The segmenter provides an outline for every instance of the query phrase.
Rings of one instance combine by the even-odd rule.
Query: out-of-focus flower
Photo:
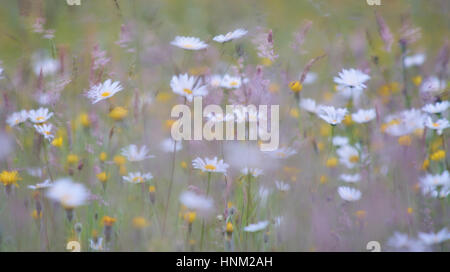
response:
[[[53,200],[58,202],[66,209],[72,209],[78,206],[84,205],[88,199],[89,195],[87,190],[84,185],[79,183],[75,183],[69,178],[62,178],[55,181],[54,183],[47,192],[47,197]]]
[[[248,33],[248,31],[244,29],[240,28],[238,29],[237,29],[224,35],[218,35],[213,38],[214,41],[221,43],[229,42],[230,41],[241,38],[242,37]]]
[[[46,122],[47,120],[53,116],[53,112],[49,112],[48,108],[42,108],[42,107],[36,110],[32,110],[28,111],[28,117],[31,122],[39,124],[42,123]]]
[[[61,135],[60,137],[54,138],[51,143],[53,146],[57,147],[61,147],[63,144],[63,138]]]
[[[254,168],[250,168],[246,167],[242,169],[241,172],[244,175],[250,175],[256,178],[257,177],[263,174],[263,170],[262,169]]]
[[[355,183],[359,182],[361,177],[360,174],[342,174],[338,177],[345,182],[350,183]]]
[[[352,97],[356,99],[360,96],[363,90],[368,87],[364,83],[371,78],[370,76],[356,69],[344,69],[339,73],[338,77],[334,77],[334,83],[338,84],[337,89],[339,91],[346,97],[348,98]]]
[[[214,206],[213,199],[193,192],[191,191],[186,191],[182,193],[181,194],[179,199],[181,203],[189,209],[192,210],[199,212],[199,214],[204,215],[211,212],[212,211]]]
[[[170,83],[171,88],[173,92],[187,98],[186,99],[191,102],[195,96],[205,96],[209,93],[205,85],[200,85],[199,79],[193,76],[189,76],[188,74],[181,74],[183,75],[173,76]]]
[[[136,172],[132,172],[127,174],[129,175],[127,176],[123,176],[122,179],[127,182],[135,184],[143,183],[144,182],[152,179],[153,177],[151,173],[150,172],[146,173]]]
[[[450,239],[450,232],[446,229],[448,228],[443,228],[443,229],[436,233],[430,232],[432,233],[427,233],[419,232],[418,235],[419,239],[426,244],[429,245],[439,244],[446,241]]]
[[[106,80],[106,81],[93,86],[87,91],[86,96],[92,101],[92,105],[98,102],[109,98],[113,96],[118,92],[122,91],[123,89],[119,81],[112,82],[111,78]]]
[[[316,101],[312,99],[308,98],[305,98],[301,99],[299,104],[300,108],[301,108],[311,113],[316,113],[317,108],[316,105]]]
[[[351,202],[359,200],[361,197],[361,192],[358,190],[350,187],[344,186],[340,186],[342,187],[338,187],[338,193],[343,200],[349,201]]]
[[[420,91],[423,93],[431,93],[433,94],[438,93],[442,91],[446,88],[446,82],[443,80],[439,80],[439,78],[435,76],[430,76],[432,77],[428,77],[422,84],[420,88]]]
[[[286,192],[290,190],[291,186],[289,184],[282,181],[277,181],[279,180],[275,181],[276,188],[280,191],[282,192]]]
[[[3,170],[0,174],[0,182],[3,183],[4,186],[8,186],[15,185],[17,188],[18,186],[17,181],[22,180],[17,171],[9,171]]]
[[[443,118],[435,121],[430,117],[428,117],[425,123],[425,126],[433,130],[436,130],[439,136],[440,135],[441,135],[444,129],[450,127],[450,124],[448,120]]]
[[[288,147],[281,147],[276,150],[272,151],[265,151],[264,153],[273,158],[280,159],[286,159],[298,153],[297,152],[295,149]]]
[[[118,107],[114,107],[109,113],[109,116],[116,121],[119,121],[124,119],[128,114],[128,110],[123,107],[119,106],[116,106]]]
[[[75,154],[68,154],[67,157],[67,163],[73,165],[77,164],[79,161],[79,157]]]
[[[337,149],[336,152],[339,157],[341,163],[345,165],[348,168],[352,168],[356,166],[359,161],[360,163],[360,158],[358,150],[354,147],[349,145],[345,145]]]
[[[296,93],[300,92],[303,88],[303,86],[301,82],[297,80],[298,81],[291,81],[289,84],[290,89],[295,93]]]
[[[425,61],[426,59],[426,55],[424,54],[417,54],[410,56],[406,56],[404,59],[404,63],[405,67],[409,68],[410,67],[414,66],[418,66],[422,65]]]
[[[137,229],[143,229],[149,226],[149,222],[145,218],[141,216],[138,216],[133,218],[132,223],[133,227]]]
[[[364,123],[369,122],[375,118],[376,117],[376,113],[375,109],[369,109],[367,110],[361,109],[351,115],[352,119],[352,120],[356,122],[357,123]]]
[[[430,195],[433,197],[446,197],[450,192],[450,175],[448,171],[447,170],[439,174],[428,174],[423,177],[420,178],[420,186],[424,195]]]
[[[103,246],[103,237],[95,237],[97,238],[89,239],[89,244],[91,249],[97,251],[102,251],[104,249]]]
[[[182,142],[180,141],[176,141],[171,138],[167,138],[161,142],[161,149],[165,152],[169,152],[180,151],[183,147]],[[176,142],[176,147],[175,145]]]
[[[349,139],[346,137],[337,135],[333,137],[332,142],[334,146],[344,146],[349,144]]]
[[[316,114],[320,117],[320,118],[324,120],[328,123],[332,125],[336,125],[342,122],[342,121],[347,113],[347,109],[345,108],[335,108],[332,106],[326,106],[322,105],[317,108]]]
[[[450,102],[448,101],[443,101],[441,102],[437,102],[434,104],[428,104],[422,107],[422,110],[427,113],[432,114],[436,114],[445,112],[450,106]]]
[[[170,44],[180,48],[188,50],[200,50],[204,49],[208,47],[209,46],[198,38],[194,37],[192,37],[176,36],[174,40]]]
[[[241,78],[239,77],[234,77],[227,74],[225,74],[221,81],[220,85],[222,88],[231,89],[236,89],[240,87],[242,83]]]
[[[35,58],[33,69],[34,73],[39,76],[42,73],[43,76],[52,75],[56,73],[59,70],[60,66],[59,61],[48,57],[44,57],[46,58]]]
[[[37,185],[31,185],[27,186],[29,189],[36,190],[44,189],[52,186],[53,185],[51,181],[48,179],[47,178],[44,182],[36,184]]]
[[[144,145],[139,148],[136,145],[132,144],[128,146],[121,149],[121,154],[127,158],[129,162],[135,162],[144,160],[150,158],[154,158],[154,156],[148,154],[149,151],[147,147]]]
[[[51,140],[55,137],[54,136],[51,131],[52,129],[52,124],[41,124],[39,125],[34,125],[34,127],[39,134],[43,135],[45,139],[50,140]]]
[[[204,172],[224,173],[225,175],[229,165],[222,160],[218,160],[217,156],[211,159],[207,158],[203,159],[198,157],[192,161],[192,165],[194,169],[199,169]]]
[[[244,227],[244,231],[249,232],[256,232],[261,231],[267,228],[269,224],[269,221],[265,220],[267,221],[261,221],[253,224],[247,225],[249,226]]]
[[[19,112],[15,112],[8,116],[6,120],[7,124],[11,127],[13,127],[27,121],[28,117],[28,113],[26,110],[22,110]]]

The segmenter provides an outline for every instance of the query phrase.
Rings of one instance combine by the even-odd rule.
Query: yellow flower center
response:
[[[350,162],[355,163],[359,161],[359,156],[358,155],[354,155],[349,158]]]
[[[193,48],[193,45],[188,43],[187,43],[183,45],[183,47],[188,48]]]
[[[187,94],[192,94],[192,91],[190,89],[186,88],[184,88],[183,91]]]
[[[207,170],[213,171],[217,169],[216,168],[214,165],[208,164],[203,167]]]
[[[43,116],[40,116],[36,118],[37,121],[41,121],[45,119]]]
[[[136,183],[141,183],[143,180],[143,178],[139,176],[135,177],[131,180]]]
[[[100,96],[104,97],[108,97],[112,94],[110,92],[106,91],[100,94],[102,95]]]
[[[432,126],[435,127],[439,127],[439,124],[437,123],[433,123]]]
[[[237,86],[238,84],[238,82],[234,81],[233,81],[229,84],[232,86]]]

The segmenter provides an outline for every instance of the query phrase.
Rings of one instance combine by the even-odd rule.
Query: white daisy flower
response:
[[[154,156],[148,154],[149,151],[145,145],[144,145],[139,148],[136,145],[132,144],[128,146],[121,149],[121,154],[127,158],[129,162],[135,162],[144,160],[150,158],[154,158]]]
[[[222,113],[214,113],[210,112],[206,117],[210,122],[217,123],[231,121],[235,120],[234,119],[234,114],[225,114],[225,115]]]
[[[48,108],[42,108],[42,107],[36,110],[32,110],[28,111],[28,118],[31,122],[39,124],[42,123],[46,122],[47,120],[53,116],[53,112],[49,112]]]
[[[212,198],[211,197],[207,197],[203,195],[198,194],[191,191],[186,191],[182,193],[181,194],[179,198],[180,202],[189,209],[197,211],[204,214],[212,211],[214,207],[214,203]]]
[[[428,245],[439,244],[446,241],[450,239],[450,232],[446,229],[448,228],[443,228],[443,229],[436,233],[430,232],[432,233],[427,233],[419,232],[418,234],[418,238],[423,242]]]
[[[312,113],[316,113],[317,108],[316,103],[316,101],[312,99],[308,98],[305,98],[301,99],[299,104],[300,108],[301,108],[307,111],[308,112]]]
[[[244,29],[238,28],[240,29],[237,29],[224,35],[219,35],[214,37],[213,40],[217,42],[222,43],[228,42],[242,37],[248,33],[248,31]]]
[[[207,158],[203,159],[198,157],[192,161],[193,168],[198,169],[199,169],[204,172],[209,172],[222,173],[226,174],[227,168],[230,166],[222,161],[224,160],[218,160],[217,156],[212,159]]]
[[[257,223],[251,224],[245,227],[244,226],[244,231],[249,232],[257,232],[266,229],[269,224],[269,221],[265,220],[267,221],[261,221]]]
[[[349,145],[345,145],[337,149],[336,152],[339,157],[339,161],[343,164],[348,168],[353,168],[360,162],[360,158],[358,150],[356,148]]]
[[[28,113],[26,110],[22,110],[19,112],[15,112],[8,116],[8,117],[6,120],[6,121],[10,127],[13,127],[20,124],[24,122],[28,119]]]
[[[42,124],[38,125],[34,125],[34,127],[39,134],[43,135],[45,139],[50,140],[52,140],[54,137],[51,130],[52,130],[52,124]]]
[[[392,236],[388,239],[387,244],[391,247],[397,248],[397,249],[401,248],[405,248],[409,246],[410,242],[410,239],[408,235],[403,233],[395,232],[393,236]]]
[[[339,178],[345,182],[350,183],[355,183],[359,182],[361,178],[360,174],[341,174]]]
[[[450,106],[450,102],[448,101],[443,101],[441,102],[437,102],[434,104],[428,104],[422,107],[422,110],[427,113],[432,114],[436,114],[445,112]]]
[[[332,125],[336,125],[342,122],[342,121],[347,113],[347,109],[345,108],[335,108],[332,106],[327,106],[322,105],[318,106],[316,114],[322,119],[326,121],[328,123]]]
[[[352,120],[356,122],[357,123],[364,123],[369,122],[375,118],[376,117],[376,113],[375,109],[369,109],[367,110],[361,109],[354,113],[352,115]]]
[[[448,196],[450,192],[450,176],[447,170],[442,173],[434,175],[432,174],[428,174],[420,178],[420,185],[423,195],[429,195],[435,198],[444,198]]]
[[[74,183],[70,178],[62,178],[55,181],[53,185],[48,189],[46,196],[51,199],[60,203],[63,207],[67,209],[71,209],[81,205],[85,204],[89,197],[89,193],[83,184],[78,183]]]
[[[342,187],[338,187],[338,193],[343,200],[349,201],[351,202],[359,200],[361,197],[361,192],[358,190],[350,187],[344,186],[340,186]]]
[[[136,172],[129,172],[127,176],[123,176],[122,178],[124,182],[125,181],[134,184],[139,184],[152,179],[153,177],[151,173],[150,172],[146,173]]]
[[[439,78],[435,76],[430,76],[432,77],[428,77],[422,84],[420,88],[420,91],[424,93],[438,93],[445,89],[446,87],[446,82],[443,80],[439,80]]]
[[[265,151],[264,153],[268,155],[273,158],[280,159],[285,159],[297,154],[297,151],[295,149],[287,147],[281,147],[276,150],[272,151]]]
[[[209,46],[198,38],[194,37],[192,37],[176,36],[174,40],[170,43],[173,45],[180,48],[188,50],[200,50],[204,49],[208,47]]]
[[[250,168],[246,167],[242,169],[241,172],[244,175],[249,175],[249,174],[254,177],[256,178],[257,177],[263,174],[263,170],[262,169],[254,168]]]
[[[423,64],[425,62],[426,56],[425,54],[417,54],[410,56],[406,56],[404,59],[404,63],[405,67],[409,68],[410,67],[415,66],[419,66]]]
[[[49,179],[46,179],[44,182],[36,184],[37,185],[29,185],[27,186],[29,189],[36,190],[47,188],[52,186],[53,185]]]
[[[240,87],[242,83],[241,78],[239,77],[234,77],[227,74],[222,78],[220,85],[222,88],[231,89],[236,89]]]
[[[215,74],[215,75],[210,76],[208,81],[210,86],[214,87],[215,88],[220,87],[222,80],[222,76],[220,75]]]
[[[205,85],[200,85],[197,78],[193,76],[189,76],[188,74],[181,74],[183,75],[173,76],[170,83],[172,90],[175,93],[185,97],[190,103],[195,96],[205,96],[209,93]]]
[[[91,88],[86,94],[86,96],[92,101],[92,105],[98,102],[109,98],[113,96],[118,92],[122,91],[123,89],[119,81],[112,82],[112,80],[108,78],[105,82],[101,83],[98,84],[92,87]]]
[[[437,130],[438,135],[441,135],[444,129],[450,127],[450,124],[448,120],[443,118],[435,121],[430,117],[428,117],[425,123],[425,126],[431,129],[436,130]]]
[[[51,58],[43,58],[41,59],[37,59],[34,61],[33,68],[35,75],[39,76],[42,71],[43,76],[52,75],[56,73],[59,69],[60,65],[59,61]]]
[[[42,173],[43,173],[42,169],[38,167],[34,167],[30,168],[27,168],[26,170],[29,175],[34,177],[38,177],[38,178],[42,177]]]
[[[363,83],[370,79],[370,76],[357,69],[344,69],[339,73],[339,77],[334,77],[334,83],[338,84],[337,88],[344,96],[348,98],[352,97],[356,99],[360,96],[363,91],[367,86]]]
[[[336,135],[338,136],[334,136],[332,140],[332,144],[335,146],[344,146],[349,144],[349,139],[347,137]]]
[[[282,192],[286,192],[289,191],[291,187],[290,184],[286,183],[282,181],[277,181],[279,180],[275,181],[276,188],[280,191]]]
[[[174,148],[176,148],[175,152],[176,151],[180,151],[181,150],[183,146],[181,141],[175,141],[171,138],[166,138],[168,139],[163,140],[161,144],[161,149],[165,152],[174,152]],[[175,145],[176,142],[176,147]]]

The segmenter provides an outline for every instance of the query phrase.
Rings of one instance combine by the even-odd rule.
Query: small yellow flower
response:
[[[419,86],[422,82],[422,77],[419,75],[416,76],[412,78],[412,82],[413,82],[415,86]]]
[[[397,82],[391,82],[389,85],[389,87],[392,92],[392,93],[396,93],[400,91],[400,84]]]
[[[336,167],[338,163],[338,159],[336,157],[332,157],[328,159],[326,163],[326,167],[332,168]]]
[[[317,147],[319,151],[323,151],[325,147],[324,143],[322,142],[318,142],[317,145]]]
[[[99,181],[103,183],[105,183],[108,179],[108,174],[107,176],[106,172],[100,172],[102,173],[98,173],[96,176]]]
[[[128,110],[123,107],[119,106],[118,106],[114,108],[113,108],[109,114],[110,117],[116,121],[119,121],[124,119],[128,114]]]
[[[431,144],[431,149],[433,152],[438,151],[443,144],[442,139],[443,138],[438,138],[434,140]]]
[[[132,221],[132,225],[137,229],[142,229],[148,226],[149,224],[145,218],[140,216],[136,217],[134,217]]]
[[[444,150],[439,150],[435,152],[430,155],[430,159],[433,161],[438,161],[443,160],[446,156],[446,154]]]
[[[228,222],[226,226],[226,232],[228,233],[232,233],[233,231],[233,224],[230,222]]]
[[[79,159],[77,155],[73,154],[69,154],[67,157],[67,162],[68,164],[72,164],[73,165],[78,163]]]
[[[320,184],[324,184],[327,183],[328,179],[327,176],[323,175],[320,177]]]
[[[409,207],[408,206],[407,212],[408,214],[412,214],[413,212],[413,208]]]
[[[410,146],[411,144],[411,137],[408,135],[403,135],[405,136],[400,136],[398,139],[398,143],[403,146]]]
[[[0,173],[0,182],[2,182],[4,186],[6,186],[15,185],[17,188],[18,186],[17,181],[22,180],[17,171],[7,171],[5,170]]]
[[[365,218],[367,213],[366,212],[365,210],[357,210],[355,213],[356,217],[360,219],[364,219]]]
[[[124,165],[120,165],[119,170],[119,174],[123,176],[127,174],[127,169]]]
[[[289,84],[290,89],[295,93],[297,93],[301,91],[303,87],[303,86],[300,82],[300,81],[296,80],[298,81],[291,81]]]
[[[63,143],[63,137],[58,137],[54,139],[53,140],[51,143],[53,146],[57,147],[61,147]]]
[[[149,187],[149,192],[151,193],[155,193],[156,189],[155,186],[151,185]]]
[[[184,161],[183,160],[180,164],[182,168],[187,169],[188,166],[186,162]]]
[[[320,128],[320,132],[321,136],[326,137],[328,137],[331,133],[331,127],[330,125],[323,122],[322,121]]]
[[[116,165],[120,166],[124,164],[125,164],[126,160],[127,159],[123,156],[121,155],[117,155],[115,156],[114,156],[113,160]]]
[[[347,126],[349,126],[353,124],[353,121],[350,114],[349,114],[345,115],[345,116],[343,120],[343,124]]]
[[[91,125],[91,121],[89,115],[85,113],[81,113],[78,118],[79,118],[79,122],[80,122],[82,126],[87,127],[89,127]]]
[[[99,156],[100,161],[102,162],[106,161],[107,157],[107,154],[105,152],[101,152]]]
[[[268,58],[262,58],[262,59],[261,61],[264,66],[270,66],[272,65],[272,61]]]
[[[102,223],[104,226],[108,226],[110,227],[117,221],[116,218],[111,217],[107,216],[104,216],[102,219]]]
[[[429,159],[425,159],[423,162],[422,166],[422,170],[426,171],[428,168],[430,163]]]
[[[38,212],[35,208],[35,211],[34,209],[31,215],[34,220],[38,220],[38,219],[42,218],[42,211],[38,213]]]
[[[290,110],[290,116],[294,118],[298,118],[299,117],[299,113],[298,109],[294,108]]]
[[[164,124],[164,126],[165,128],[170,130],[172,126],[176,121],[177,120],[168,119],[170,120],[166,120]]]
[[[159,102],[165,102],[169,101],[172,97],[172,94],[169,92],[159,92],[156,97],[156,101]]]
[[[196,217],[196,213],[194,212],[188,212],[186,213],[185,213],[184,217],[185,221],[186,221],[190,224],[192,224],[194,221]]]

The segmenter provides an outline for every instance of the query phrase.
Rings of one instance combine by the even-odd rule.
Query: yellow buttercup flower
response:
[[[63,143],[63,137],[58,137],[54,139],[53,140],[51,143],[53,146],[57,147],[61,147]]]
[[[226,226],[226,232],[228,233],[232,233],[233,231],[233,224],[230,222],[228,222]]]
[[[77,155],[73,154],[69,154],[67,157],[67,162],[68,164],[72,164],[73,165],[78,163],[79,159]]]
[[[17,181],[22,180],[17,171],[7,171],[5,170],[0,173],[0,182],[2,182],[4,186],[7,186],[14,185],[18,187]]]
[[[324,184],[328,182],[328,180],[327,176],[323,175],[320,177],[320,184]]]
[[[150,193],[154,193],[156,190],[155,186],[151,185],[150,187],[149,185],[149,191]]]
[[[117,156],[114,156],[113,160],[115,164],[119,166],[125,164],[126,160],[126,158],[125,157],[120,155],[115,155]]]
[[[425,159],[423,162],[422,166],[422,170],[424,170],[424,171],[428,169],[430,163],[429,159]]]
[[[446,154],[444,150],[439,150],[435,152],[430,155],[430,159],[433,161],[438,161],[443,160],[446,156]]]
[[[290,116],[294,118],[298,118],[299,116],[299,110],[295,108],[292,108],[290,111]]]
[[[338,163],[338,159],[336,157],[332,157],[328,159],[326,163],[326,167],[332,168],[336,167]]]
[[[110,117],[116,121],[119,121],[124,119],[128,114],[128,110],[123,107],[119,106],[118,106],[114,108],[113,109],[109,114]]]
[[[343,124],[347,126],[348,126],[352,125],[353,121],[351,116],[352,115],[349,114],[345,115],[345,116],[343,120]]]
[[[39,212],[35,209],[34,209],[31,215],[34,220],[37,220],[42,218],[42,211]]]
[[[107,154],[105,152],[101,152],[99,156],[100,161],[102,162],[106,161],[107,157]]]
[[[185,221],[186,221],[190,224],[192,224],[196,217],[196,213],[194,212],[187,212],[184,216]]]
[[[301,91],[303,87],[303,86],[300,82],[300,81],[296,80],[298,81],[291,81],[289,84],[290,89],[295,93],[297,93]]]
[[[107,176],[106,172],[100,172],[102,173],[98,173],[96,176],[99,181],[103,183],[105,183],[108,179],[108,174]]]
[[[412,78],[413,85],[414,84],[416,86],[417,86],[421,85],[422,81],[422,77],[419,75],[418,75]]]
[[[91,121],[89,115],[85,113],[81,113],[78,118],[78,119],[82,126],[87,127],[89,127],[91,125]]]

